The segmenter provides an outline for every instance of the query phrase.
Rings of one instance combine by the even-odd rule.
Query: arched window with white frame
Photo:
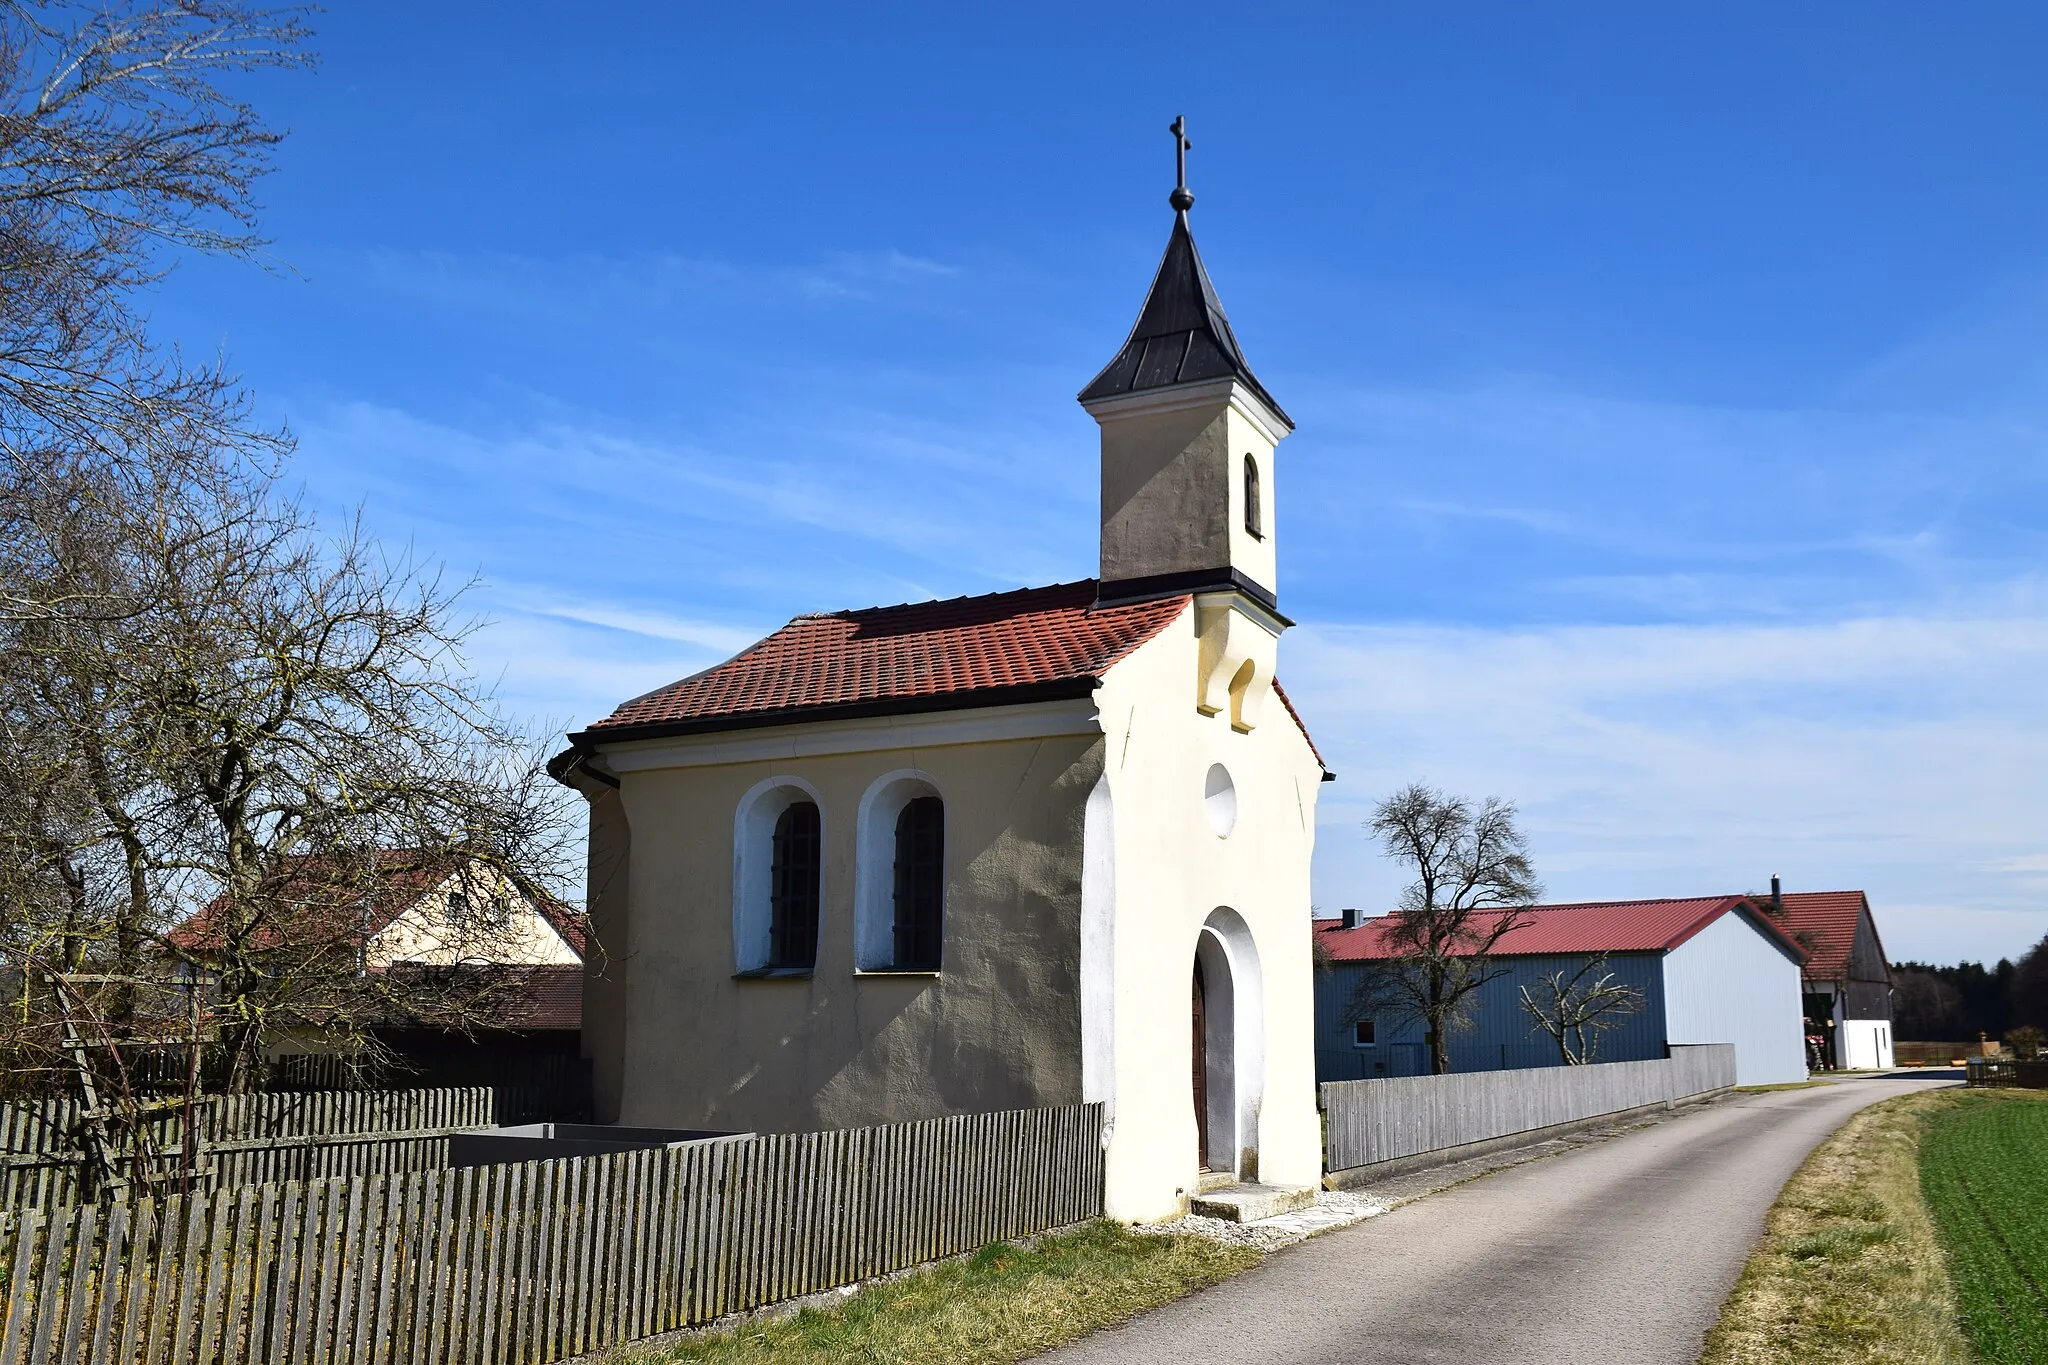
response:
[[[734,967],[739,974],[807,973],[816,967],[822,915],[825,822],[817,792],[803,779],[778,775],[755,785],[742,799],[735,814],[733,896]]]
[[[903,770],[876,779],[862,800],[859,814],[856,904],[856,966],[863,972],[937,973],[942,965],[946,900],[945,806],[934,780],[922,772]]]

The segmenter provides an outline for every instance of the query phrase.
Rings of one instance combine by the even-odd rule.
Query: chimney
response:
[[[1360,911],[1356,908],[1345,908],[1340,911],[1341,919],[1341,926],[1346,929],[1352,929],[1358,927],[1360,922]]]
[[[1780,877],[1774,874],[1771,878],[1771,910],[1774,915],[1782,915],[1784,908]]]

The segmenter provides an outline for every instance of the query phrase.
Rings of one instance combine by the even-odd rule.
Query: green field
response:
[[[1984,1365],[2037,1365],[2048,1360],[2048,1095],[2010,1091],[1973,1094],[1928,1115],[1920,1155],[1921,1185],[1948,1256],[1963,1327]]]

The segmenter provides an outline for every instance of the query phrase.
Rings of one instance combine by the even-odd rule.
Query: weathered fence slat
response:
[[[449,1133],[504,1122],[498,1092],[485,1086],[458,1089],[367,1092],[344,1094],[260,1094],[212,1097],[198,1108],[194,1125],[210,1165],[207,1177],[214,1187],[432,1169],[446,1166]],[[75,1146],[76,1104],[68,1099],[0,1103],[0,1208],[75,1202],[83,1159]],[[161,1152],[176,1153],[184,1141],[184,1115],[168,1111],[154,1136]]]
[[[470,1169],[325,1177],[57,1210],[31,1207],[0,1217],[0,1365],[536,1365],[843,1284],[1102,1212],[1101,1108],[961,1116],[863,1130],[722,1140],[678,1148]],[[377,1114],[379,1096],[236,1097],[208,1121],[220,1125],[362,1124]],[[22,1134],[47,1115],[0,1114],[7,1134]],[[457,1099],[431,1099],[416,1114],[446,1119]]]
[[[1664,1104],[1735,1084],[1733,1045],[1714,1044],[1673,1048],[1670,1059],[1324,1083],[1320,1089],[1325,1118],[1325,1167],[1333,1171],[1432,1152],[1652,1104]]]

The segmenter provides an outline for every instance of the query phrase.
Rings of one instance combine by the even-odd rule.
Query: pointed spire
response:
[[[1185,184],[1185,154],[1188,149],[1184,119],[1177,118],[1170,130],[1175,134],[1178,184],[1169,198],[1176,215],[1166,250],[1137,322],[1119,354],[1078,396],[1082,403],[1158,388],[1232,377],[1253,390],[1291,429],[1291,420],[1252,374],[1244,358],[1192,238],[1187,215],[1194,199]]]

